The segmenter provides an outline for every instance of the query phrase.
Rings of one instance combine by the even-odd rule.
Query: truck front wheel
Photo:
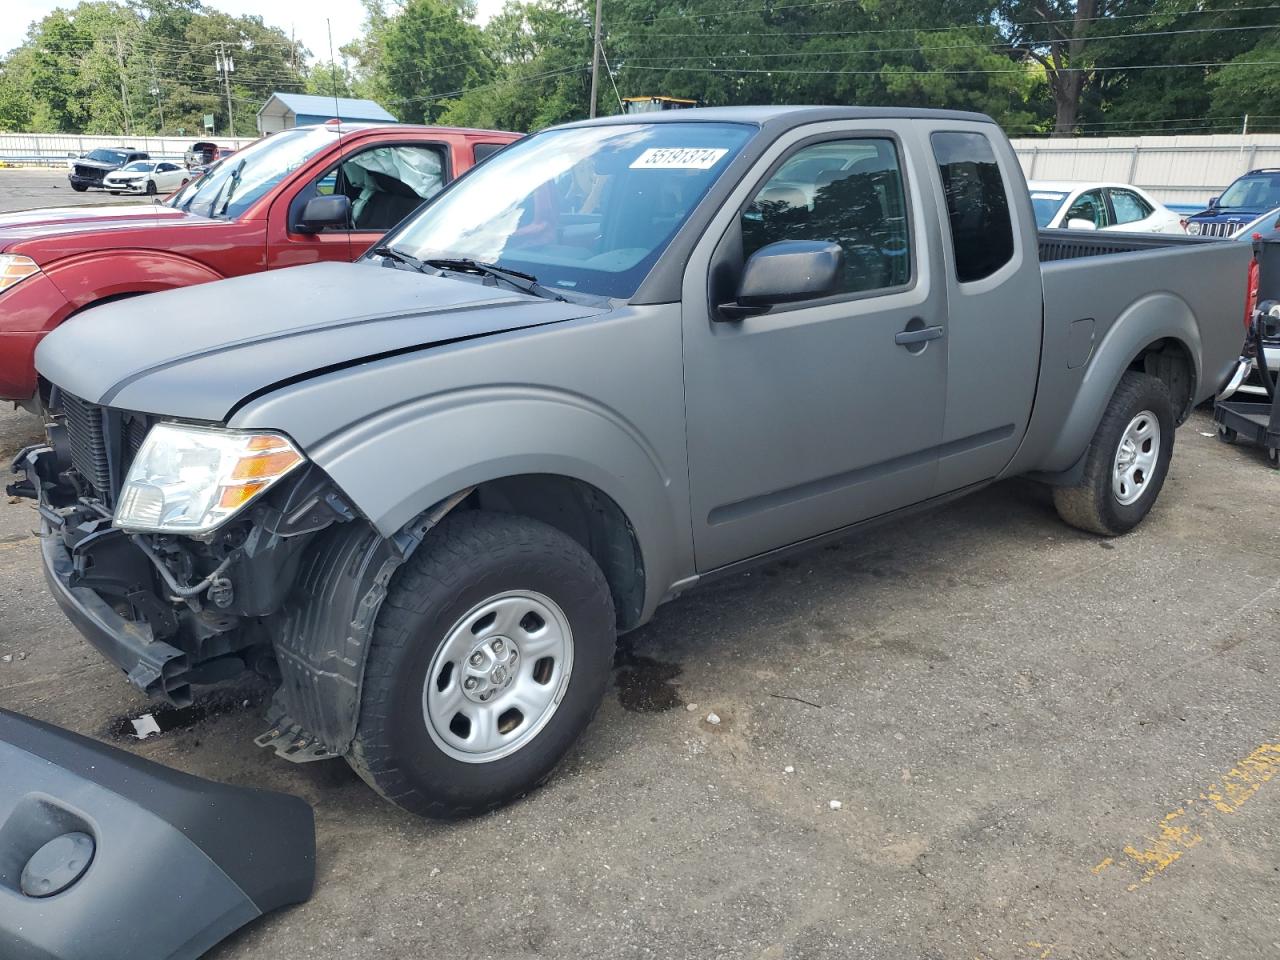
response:
[[[606,579],[588,552],[567,535],[546,524],[516,515],[463,511],[446,517],[392,578],[375,627],[363,681],[359,720],[348,763],[381,795],[416,815],[448,818],[482,813],[526,792],[546,779],[593,717],[608,683],[615,643],[614,607]]]
[[[1126,371],[1102,417],[1086,454],[1084,473],[1078,485],[1053,487],[1055,507],[1064,521],[1083,530],[1107,536],[1121,535],[1136,526],[1154,505],[1167,474],[1173,448],[1175,426],[1172,400],[1165,382],[1148,374]]]

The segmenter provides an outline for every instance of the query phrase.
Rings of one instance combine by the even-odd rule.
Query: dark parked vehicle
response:
[[[184,162],[187,169],[193,172],[203,172],[218,161],[236,152],[234,148],[226,146],[220,146],[212,142],[197,142],[184,154]]]
[[[1206,209],[1187,218],[1186,223],[1187,232],[1192,235],[1211,237],[1231,237],[1256,218],[1280,205],[1280,168],[1263,168],[1250,171],[1237,179],[1218,197],[1211,198]]]
[[[1020,474],[1048,484],[1065,522],[1108,537],[1132,530],[1155,504],[1171,460],[1175,427],[1222,383],[1236,359],[1251,250],[1246,244],[1038,229],[1014,148],[987,116],[947,111],[826,107],[741,107],[611,117],[546,130],[504,148],[407,218],[358,262],[316,264],[103,305],[65,323],[42,342],[35,358],[53,414],[49,443],[22,452],[12,493],[39,498],[44,569],[54,597],[85,636],[147,694],[185,703],[191,687],[255,668],[278,683],[268,731],[258,740],[292,761],[341,756],[383,796],[416,813],[446,817],[488,810],[546,779],[593,716],[609,682],[615,639],[696,584]]]
[[[133,161],[150,159],[148,153],[128,147],[99,148],[71,161],[68,178],[73,189],[78,192],[84,192],[91,187],[102,188],[105,174],[120,169]]]

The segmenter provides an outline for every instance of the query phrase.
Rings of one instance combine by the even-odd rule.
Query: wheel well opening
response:
[[[642,557],[633,528],[622,510],[610,497],[591,485],[575,479],[552,475],[522,475],[489,481],[476,487],[460,507],[518,514],[542,521],[562,531],[583,546],[594,558],[604,574],[614,601],[618,628],[623,631],[639,624],[644,605],[645,581]]]
[[[1169,390],[1177,423],[1181,424],[1191,413],[1195,396],[1195,370],[1190,352],[1181,341],[1171,338],[1164,338],[1149,345],[1130,363],[1129,369],[1155,376],[1164,382]]]

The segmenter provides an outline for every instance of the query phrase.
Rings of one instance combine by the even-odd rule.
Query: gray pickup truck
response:
[[[145,694],[184,704],[192,687],[255,669],[279,684],[261,743],[296,761],[342,756],[383,796],[421,815],[454,816],[490,809],[544,780],[594,715],[609,680],[615,638],[697,583],[1023,473],[1050,485],[1066,522],[1104,536],[1128,532],[1152,508],[1168,471],[1176,425],[1220,384],[1237,357],[1250,247],[1178,238],[1040,233],[1012,146],[986,116],[904,109],[778,107],[711,109],[605,119],[553,128],[512,145],[447,188],[355,264],[317,264],[104,305],[52,332],[37,351],[50,441],[20,454],[11,491],[39,499],[47,581],[67,616]]]

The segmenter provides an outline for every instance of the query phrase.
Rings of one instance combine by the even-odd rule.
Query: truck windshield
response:
[[[1068,195],[1063,192],[1037,191],[1031,192],[1031,197],[1036,221],[1039,228],[1045,228],[1051,223]]]
[[[111,149],[96,149],[85,155],[85,159],[98,162],[118,164],[123,162],[127,155],[125,152]]]
[[[1249,209],[1266,210],[1280,205],[1280,173],[1248,175],[1236,180],[1222,195],[1219,202],[1219,207],[1225,209]]]
[[[423,261],[435,259],[469,259],[531,274],[545,287],[620,298],[631,296],[688,216],[752,134],[753,126],[732,123],[674,122],[592,126],[548,131],[510,145],[442,194],[387,241],[397,250]]]
[[[166,201],[167,205],[199,215],[229,219],[235,219],[284,178],[322,150],[337,143],[337,134],[325,128],[298,127],[280,132],[258,141],[224,160]]]

